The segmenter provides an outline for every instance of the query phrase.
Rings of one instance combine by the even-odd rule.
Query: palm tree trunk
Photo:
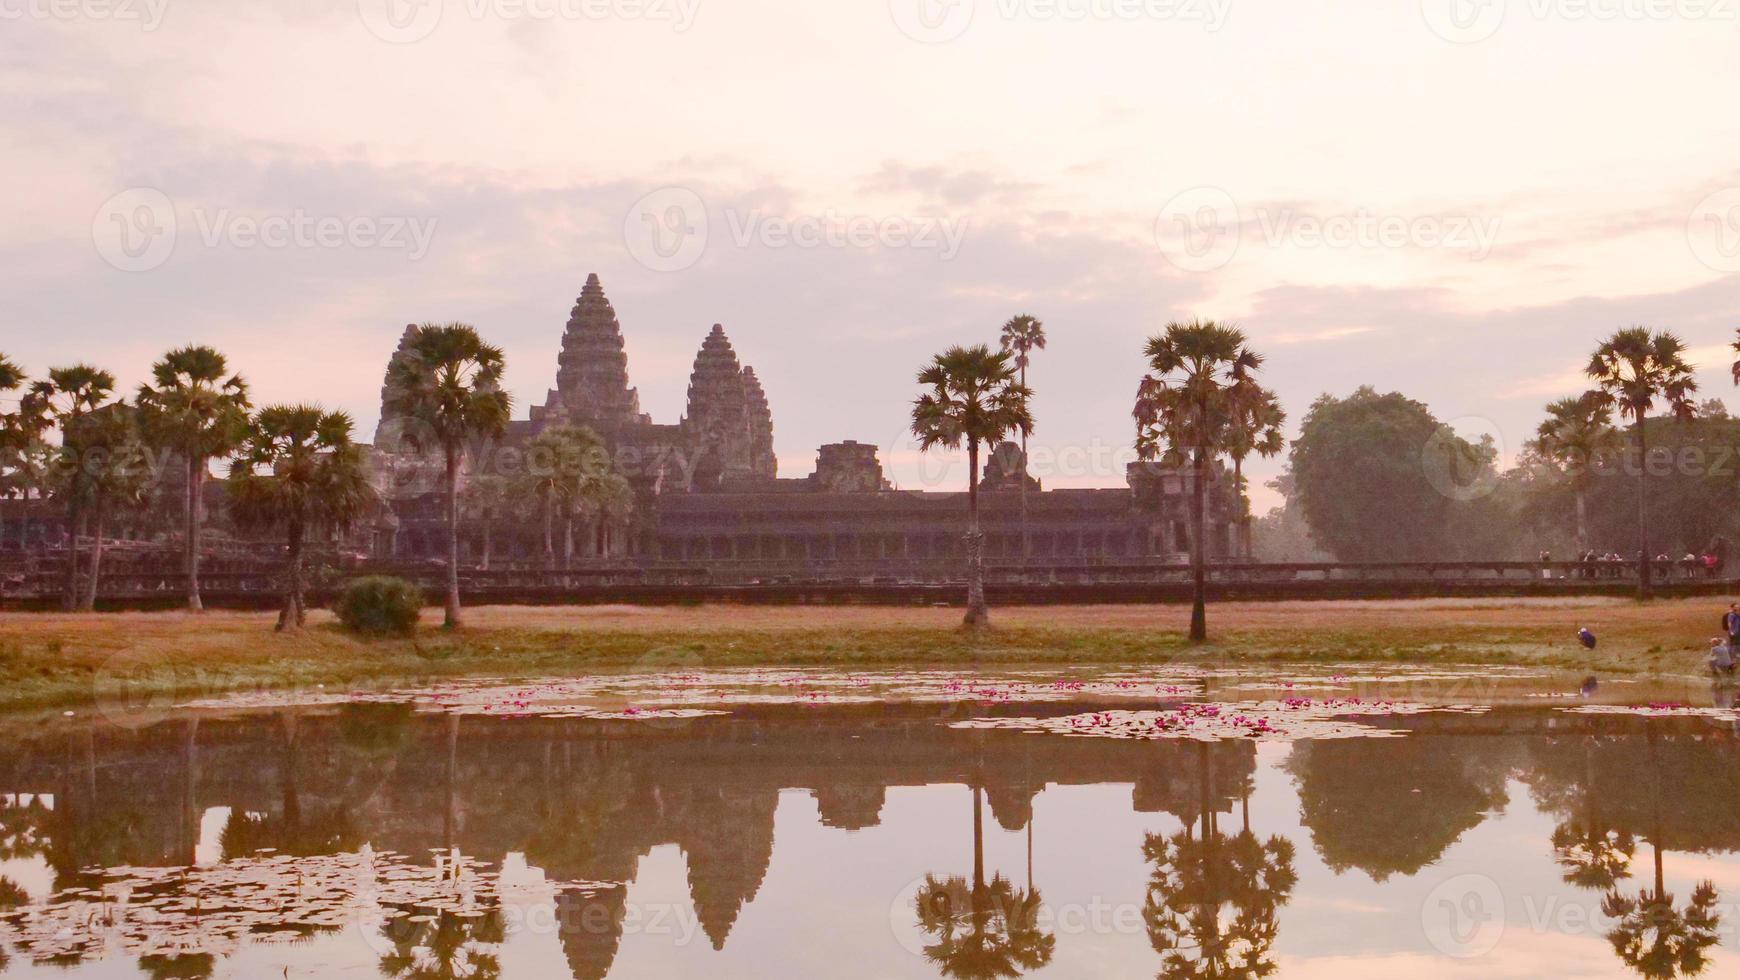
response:
[[[305,625],[302,572],[303,528],[300,521],[292,521],[288,529],[287,548],[287,565],[283,608],[275,628],[279,631],[298,629]]]
[[[1021,467],[1018,478],[1021,532],[1021,553],[1024,564],[1030,556],[1030,541],[1027,480],[1028,476],[1028,433],[1024,429],[1021,433]],[[1024,355],[1020,371],[1020,384],[1025,390],[1027,369]]]
[[[1237,553],[1241,559],[1247,560],[1251,557],[1250,538],[1250,518],[1248,501],[1242,470],[1242,456],[1233,456],[1233,463],[1235,496],[1238,509]]]
[[[1574,497],[1576,526],[1575,528],[1579,560],[1588,551],[1587,508],[1586,489],[1580,486],[1575,491]]]
[[[451,629],[463,625],[459,591],[459,561],[458,452],[457,447],[449,446],[446,451],[446,473],[448,540],[447,594],[445,605],[445,627]]]
[[[104,539],[106,532],[106,501],[99,496],[95,507],[94,526],[90,572],[85,584],[85,592],[81,604],[82,611],[93,612],[98,591],[102,560],[104,552]]]
[[[1193,600],[1189,638],[1194,644],[1207,641],[1206,614],[1205,548],[1205,487],[1208,469],[1206,452],[1197,448],[1193,456],[1192,531],[1191,551],[1193,586]]]
[[[543,505],[543,541],[544,561],[546,570],[553,569],[555,564],[554,535],[554,519],[552,494],[547,489],[544,494]]]
[[[188,459],[187,482],[185,561],[187,580],[187,608],[193,612],[201,612],[203,608],[199,581],[200,545],[202,518],[202,490],[204,478],[204,461],[190,454]]]
[[[973,878],[975,892],[984,888],[985,884],[982,789],[976,780],[973,786],[973,819],[974,853]]]
[[[968,439],[969,464],[969,483],[968,492],[969,514],[969,528],[966,542],[968,591],[965,625],[975,627],[988,625],[989,615],[984,590],[982,557],[983,540],[980,528],[978,481],[979,442],[974,438]]]
[[[480,568],[485,571],[489,571],[492,555],[492,522],[490,516],[485,516],[483,520],[482,537],[482,550]]]
[[[1645,600],[1652,598],[1651,569],[1647,528],[1647,496],[1648,458],[1647,436],[1644,426],[1644,415],[1640,410],[1637,414],[1636,430],[1640,453],[1639,492],[1638,496],[1639,538],[1640,553],[1638,598]]]
[[[76,610],[80,569],[80,533],[85,519],[84,515],[75,503],[70,503],[68,510],[68,543],[62,602],[63,610],[70,612]]]
[[[574,519],[572,511],[564,515],[563,550],[562,567],[564,572],[571,570],[575,545],[574,528]]]

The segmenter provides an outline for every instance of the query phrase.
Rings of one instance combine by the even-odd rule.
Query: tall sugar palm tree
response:
[[[467,440],[497,438],[505,431],[511,408],[510,396],[500,387],[505,361],[500,349],[484,342],[473,327],[458,322],[446,325],[426,324],[412,329],[403,341],[403,354],[389,365],[384,411],[414,423],[407,434],[414,450],[440,449],[444,456],[446,510],[448,526],[448,554],[445,626],[451,629],[462,625],[459,585],[459,475]]]
[[[1645,420],[1659,398],[1674,417],[1689,421],[1696,412],[1691,397],[1697,389],[1691,365],[1684,359],[1685,344],[1673,333],[1636,326],[1619,330],[1597,347],[1585,372],[1597,386],[1587,395],[1593,402],[1618,409],[1622,417],[1630,417],[1639,450],[1638,493],[1639,542],[1639,598],[1651,597],[1651,560],[1648,541],[1648,447]]]
[[[499,474],[481,473],[468,475],[461,493],[462,520],[480,527],[480,545],[479,568],[486,571],[490,568],[493,555],[493,526],[497,521],[521,517],[518,505],[521,499],[511,479]]]
[[[1279,454],[1286,445],[1282,430],[1287,416],[1274,393],[1252,384],[1242,389],[1235,405],[1228,452],[1233,462],[1234,485],[1239,511],[1240,556],[1248,560],[1252,555],[1250,503],[1243,471],[1244,461],[1253,453],[1263,458],[1270,458]]]
[[[1547,416],[1538,427],[1534,447],[1541,456],[1561,468],[1565,472],[1574,495],[1576,540],[1579,554],[1588,551],[1587,503],[1586,498],[1594,465],[1602,455],[1617,447],[1620,437],[1612,425],[1612,405],[1604,400],[1585,396],[1557,400],[1546,406]]]
[[[38,380],[30,386],[20,407],[23,414],[60,428],[63,446],[68,433],[76,430],[83,418],[110,401],[116,383],[113,374],[83,363],[67,367],[51,368],[47,378]],[[71,612],[77,605],[81,559],[80,538],[86,518],[84,509],[85,495],[77,491],[77,482],[72,476],[78,471],[77,460],[67,460],[65,453],[57,453],[54,471],[46,477],[65,508],[68,543],[62,601],[63,608]],[[74,464],[69,473],[67,465]]]
[[[543,429],[526,444],[526,472],[523,484],[523,494],[540,502],[544,526],[544,549],[546,567],[555,566],[555,527],[559,517],[563,527],[563,564],[571,563],[573,547],[573,524],[583,509],[595,483],[608,470],[609,458],[602,439],[590,428],[556,424]]]
[[[137,397],[145,436],[152,445],[175,452],[186,467],[186,497],[184,515],[184,560],[187,609],[197,612],[203,609],[199,580],[200,543],[203,514],[202,494],[211,459],[227,455],[238,447],[247,433],[249,404],[246,383],[239,374],[230,374],[225,357],[210,346],[189,346],[168,351],[153,367],[153,383],[142,385]]]
[[[1046,337],[1043,323],[1027,313],[1012,318],[1003,325],[1000,336],[1001,350],[1013,354],[1022,386],[1027,386],[1027,373],[1032,351],[1046,349]],[[1022,554],[1025,559],[1030,553],[1030,536],[1028,528],[1027,481],[1030,462],[1028,458],[1027,431],[1021,434],[1022,469],[1018,485],[1019,489],[1022,525]]]
[[[1191,552],[1194,592],[1190,634],[1191,642],[1206,642],[1205,522],[1206,490],[1216,458],[1232,451],[1239,405],[1260,402],[1253,375],[1264,359],[1250,349],[1242,331],[1213,322],[1169,323],[1163,332],[1149,339],[1144,350],[1151,371],[1140,382],[1133,413],[1136,423],[1136,447],[1139,458],[1192,468],[1192,505]]]
[[[352,442],[352,421],[347,415],[307,405],[267,406],[254,415],[225,485],[232,515],[241,527],[286,533],[286,567],[282,608],[276,627],[280,632],[304,626],[306,608],[302,565],[305,538],[310,530],[346,531],[373,506],[375,499],[360,447]]]
[[[109,517],[118,510],[135,510],[144,505],[150,489],[149,468],[139,430],[136,409],[119,400],[96,408],[72,421],[63,433],[60,467],[65,482],[63,492],[75,499],[82,512],[91,515],[92,545],[89,570],[76,604],[81,611],[93,611],[98,591]]]
[[[15,406],[11,411],[0,410],[0,500],[10,499],[16,493],[23,501],[22,519],[28,508],[28,491],[23,463],[23,459],[28,440],[27,430],[22,410]],[[8,396],[26,383],[27,377],[21,368],[3,354],[0,354],[0,395]],[[21,548],[23,546],[22,529],[25,525],[21,519]]]
[[[937,355],[917,374],[918,383],[928,390],[913,402],[911,429],[924,452],[939,447],[957,449],[965,442],[969,459],[967,557],[968,598],[965,625],[972,627],[988,625],[989,614],[984,592],[978,488],[980,449],[1016,432],[1029,433],[1034,425],[1029,406],[1030,391],[1020,382],[1008,352],[994,353],[985,344],[971,347],[954,346]]]

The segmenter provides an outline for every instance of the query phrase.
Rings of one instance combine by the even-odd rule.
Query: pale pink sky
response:
[[[263,401],[310,398],[351,411],[371,434],[384,361],[406,321],[466,319],[506,348],[521,410],[553,383],[561,326],[587,272],[599,272],[627,330],[631,377],[659,421],[681,414],[688,366],[710,323],[721,321],[771,398],[783,473],[805,473],[822,441],[877,441],[901,486],[959,486],[964,468],[921,460],[901,434],[916,367],[941,346],[992,339],[1006,317],[1028,311],[1046,321],[1052,345],[1036,359],[1036,467],[1049,486],[1118,484],[1142,338],[1175,317],[1237,320],[1270,356],[1268,374],[1296,418],[1316,395],[1371,383],[1401,390],[1516,450],[1547,399],[1579,390],[1576,372],[1599,335],[1633,321],[1678,331],[1697,350],[1708,394],[1726,396],[1727,344],[1740,320],[1739,15],[1720,4],[1477,0],[952,0],[0,0],[0,175],[8,189],[0,231],[0,348],[32,370],[84,358],[136,383],[163,348],[197,340],[227,350]]]

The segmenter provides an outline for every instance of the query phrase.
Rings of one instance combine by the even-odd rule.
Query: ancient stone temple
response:
[[[549,425],[587,426],[604,439],[614,470],[628,480],[636,496],[631,514],[600,516],[578,552],[583,559],[702,568],[716,580],[838,575],[903,580],[953,575],[965,555],[967,494],[896,489],[883,473],[876,445],[847,440],[819,447],[813,474],[798,478],[779,477],[770,400],[756,371],[742,363],[722,324],[714,324],[702,340],[688,381],[686,413],[676,424],[658,424],[640,410],[638,391],[631,385],[623,329],[597,275],[588,276],[561,335],[555,388],[522,419],[511,423],[502,445],[467,461],[471,472],[486,472]],[[988,449],[980,485],[987,557],[991,562],[1046,571],[1103,563],[1181,560],[1189,548],[1189,472],[1150,464],[1132,465],[1122,488],[1047,491],[1030,474],[1019,445],[1007,443]],[[374,454],[377,483],[393,504],[373,543],[379,558],[434,559],[444,554],[438,480],[397,439],[399,421],[384,415]],[[482,562],[486,524],[494,563],[535,568],[542,555],[542,523],[534,500],[473,519],[464,546],[470,562]],[[1228,480],[1219,472],[1210,493],[1208,552],[1217,556],[1231,555],[1236,509]],[[889,392],[903,411],[906,394]]]

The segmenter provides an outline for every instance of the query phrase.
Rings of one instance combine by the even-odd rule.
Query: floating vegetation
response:
[[[1361,698],[1333,699],[1290,698],[1280,701],[1232,703],[1188,703],[1171,710],[1109,710],[1052,718],[982,718],[954,723],[951,727],[963,729],[1002,729],[1062,735],[1130,739],[1188,739],[1209,742],[1236,739],[1283,741],[1364,737],[1392,737],[1406,734],[1406,729],[1386,728],[1349,720],[1360,717],[1413,715],[1430,712],[1478,714],[1489,710],[1482,706],[1433,706],[1411,703],[1366,700]]]
[[[1732,708],[1710,707],[1698,707],[1676,702],[1656,702],[1644,705],[1589,704],[1555,709],[1564,713],[1598,715],[1621,715],[1666,718],[1684,717],[1695,718],[1712,718],[1726,720],[1740,720],[1740,710]]]
[[[480,864],[452,851],[437,851],[432,865],[418,865],[400,854],[366,848],[352,853],[298,857],[269,851],[207,867],[177,868],[119,867],[81,874],[79,886],[63,888],[47,900],[0,914],[0,930],[22,954],[38,962],[73,962],[116,955],[169,958],[202,955],[230,955],[245,944],[293,940],[355,927],[366,929],[371,939],[383,928],[391,937],[397,921],[415,916],[452,916],[464,920],[494,914],[501,904],[494,880],[480,873]]]
[[[1343,693],[1370,686],[1457,684],[1498,679],[1525,681],[1545,675],[1521,669],[1460,670],[1438,667],[1399,667],[1383,674],[1346,672],[1332,668],[1273,678],[1254,677],[1246,669],[1181,666],[1076,673],[1052,670],[969,673],[946,670],[849,671],[752,668],[709,671],[687,670],[525,681],[473,680],[384,692],[256,692],[193,702],[183,707],[204,710],[251,710],[344,705],[408,705],[417,711],[505,717],[552,717],[626,721],[694,718],[717,714],[739,705],[844,705],[888,702],[994,704],[1075,700],[1154,702],[1207,696],[1216,690],[1277,692],[1281,695]]]

